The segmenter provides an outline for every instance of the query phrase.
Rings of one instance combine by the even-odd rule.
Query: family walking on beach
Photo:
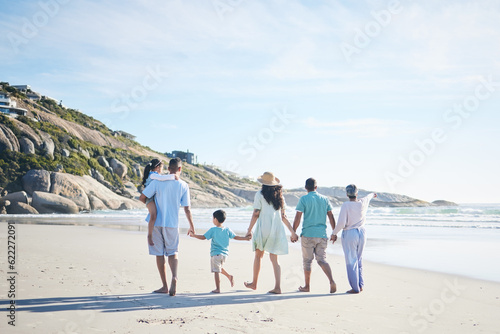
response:
[[[211,240],[211,270],[214,274],[216,289],[211,292],[220,293],[220,272],[228,278],[233,287],[235,279],[222,267],[228,255],[229,239],[242,240],[251,240],[255,254],[253,266],[253,281],[244,283],[247,288],[256,290],[263,256],[267,252],[273,267],[275,282],[274,288],[268,293],[281,294],[281,269],[277,256],[288,254],[288,242],[285,231],[285,227],[289,230],[291,243],[300,240],[296,232],[302,221],[301,241],[305,284],[297,289],[302,292],[309,292],[313,260],[315,259],[329,280],[331,293],[336,293],[337,287],[332,275],[332,270],[326,259],[327,237],[327,219],[333,231],[329,239],[334,243],[337,239],[337,234],[342,230],[342,245],[344,251],[348,278],[351,288],[347,293],[358,293],[363,290],[362,255],[366,240],[366,235],[364,227],[368,206],[371,199],[377,196],[373,193],[361,199],[357,198],[357,189],[355,185],[346,186],[346,193],[349,200],[342,205],[337,225],[332,212],[332,207],[327,197],[317,193],[317,181],[311,177],[305,181],[305,188],[308,194],[301,197],[296,208],[296,213],[292,226],[287,217],[285,211],[286,206],[280,181],[273,173],[266,172],[257,179],[263,186],[255,195],[253,206],[254,209],[246,236],[237,236],[228,228],[223,225],[226,219],[226,213],[222,210],[218,210],[213,213],[213,227],[202,235],[196,234],[190,209],[190,197],[188,184],[179,178],[182,168],[182,162],[178,157],[170,160],[168,168],[169,175],[161,175],[163,164],[160,160],[154,159],[145,167],[143,183],[145,187],[140,197],[141,201],[146,204],[149,211],[148,220],[148,238],[149,253],[155,257],[163,287],[153,292],[168,293],[172,296],[176,294],[179,234],[179,207],[182,206],[190,226],[187,235],[202,240]],[[172,277],[169,290],[166,277],[166,256]]]

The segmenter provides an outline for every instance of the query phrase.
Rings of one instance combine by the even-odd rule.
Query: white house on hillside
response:
[[[27,115],[27,110],[22,108],[17,108],[17,102],[12,100],[7,92],[0,92],[0,112],[7,115],[11,116],[16,117],[20,115],[25,116]]]

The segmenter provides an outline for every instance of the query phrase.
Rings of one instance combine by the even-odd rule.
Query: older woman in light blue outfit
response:
[[[280,294],[281,269],[278,260],[278,255],[283,255],[288,254],[288,243],[284,228],[284,225],[288,228],[291,234],[291,240],[295,242],[298,238],[286,216],[285,211],[285,203],[279,179],[275,177],[273,173],[267,172],[257,179],[262,185],[262,189],[256,193],[254,200],[254,210],[248,230],[247,236],[252,236],[255,255],[252,282],[245,282],[245,287],[255,290],[257,287],[257,283],[261,265],[262,258],[265,252],[268,252],[273,266],[275,278],[275,287],[269,293]],[[252,235],[252,229],[256,224],[254,233]]]

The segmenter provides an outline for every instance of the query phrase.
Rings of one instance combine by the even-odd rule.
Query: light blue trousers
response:
[[[362,255],[366,240],[366,235],[364,227],[358,229],[344,230],[342,233],[342,244],[345,257],[347,273],[350,285],[354,291],[359,292],[364,285],[362,271]]]

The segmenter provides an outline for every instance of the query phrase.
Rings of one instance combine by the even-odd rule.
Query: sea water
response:
[[[464,204],[456,207],[380,208],[368,208],[366,228],[368,239],[364,254],[364,260],[399,266],[447,273],[500,282],[500,204]],[[54,224],[100,226],[146,232],[147,224],[144,220],[147,214],[147,209],[124,211],[96,211],[91,213],[72,215],[18,215],[0,216],[0,222],[14,221],[25,224]],[[248,227],[253,210],[250,206],[240,208],[225,208],[227,219],[225,225],[229,227],[237,234],[244,235]],[[193,208],[192,212],[197,233],[201,233],[213,226],[212,221],[212,209]],[[343,256],[340,240],[333,245],[329,245],[328,252]],[[180,215],[180,226],[185,232],[189,226],[182,209]],[[294,208],[288,206],[286,214],[292,224],[295,213]],[[340,208],[333,208],[334,217],[338,217]],[[290,246],[300,248],[299,243]],[[328,236],[332,229],[328,228]]]

